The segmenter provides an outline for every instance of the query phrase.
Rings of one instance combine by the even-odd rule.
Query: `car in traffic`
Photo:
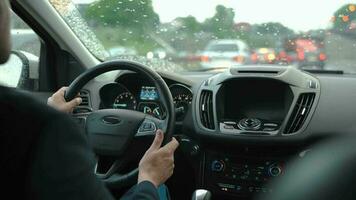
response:
[[[314,66],[322,68],[324,67],[327,56],[323,49],[319,44],[318,46],[318,42],[312,39],[297,39],[295,40],[296,48],[297,59],[298,65],[299,67],[303,67]]]
[[[248,60],[250,55],[249,48],[247,44],[241,40],[230,40],[224,39],[226,40],[216,40],[210,41],[200,56],[200,63],[202,68],[228,68],[235,65],[241,65],[245,64]]]
[[[255,50],[251,53],[251,63],[256,64],[275,64],[277,59],[275,50],[272,48],[267,48],[263,47],[265,48],[259,48]]]
[[[325,65],[328,55],[327,57],[326,51],[323,44],[319,39],[310,37],[297,37],[295,38],[286,40],[284,47],[286,47],[278,54],[278,58],[281,62],[292,63],[301,68],[309,68],[316,67],[322,69]]]

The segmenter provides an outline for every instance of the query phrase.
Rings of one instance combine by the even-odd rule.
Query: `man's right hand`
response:
[[[162,184],[173,174],[174,166],[174,153],[177,148],[179,144],[175,138],[172,138],[172,141],[166,144],[165,146],[161,147],[163,141],[164,135],[161,130],[157,130],[156,135],[152,144],[146,152],[142,158],[139,164],[139,168],[138,183],[145,181],[149,181],[157,187]]]

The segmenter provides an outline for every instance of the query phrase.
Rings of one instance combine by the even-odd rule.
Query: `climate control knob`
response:
[[[273,177],[276,177],[281,175],[282,173],[282,167],[278,164],[273,164],[269,167],[268,172],[268,174]]]
[[[225,163],[223,161],[219,160],[214,160],[211,164],[211,170],[214,172],[221,172],[223,171],[225,167]]]

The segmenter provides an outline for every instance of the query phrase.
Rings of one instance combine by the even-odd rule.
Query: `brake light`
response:
[[[275,60],[276,57],[274,53],[271,53],[267,55],[268,61],[270,61],[270,62],[274,60]]]
[[[233,60],[240,63],[244,62],[244,57],[242,56],[236,56],[232,58],[234,59]]]
[[[319,55],[319,59],[320,61],[324,61],[328,58],[327,57],[325,53],[320,53]]]
[[[287,57],[287,55],[285,51],[281,51],[279,54],[280,57],[283,58]]]
[[[298,60],[302,60],[301,61],[305,59],[305,56],[304,51],[299,51],[298,50],[297,55]]]
[[[203,62],[209,62],[209,60],[210,60],[208,56],[200,56],[200,61]]]
[[[258,55],[255,53],[254,52],[251,56],[251,60],[254,64],[255,63],[258,61]]]

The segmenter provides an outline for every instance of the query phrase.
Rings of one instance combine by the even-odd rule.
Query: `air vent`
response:
[[[300,95],[298,99],[285,129],[285,134],[291,134],[297,132],[303,125],[306,119],[307,118],[313,104],[315,97],[315,93],[304,93]]]
[[[213,106],[213,95],[212,91],[204,90],[201,93],[199,104],[200,108],[199,109],[201,122],[203,125],[205,127],[209,129],[214,129],[215,127],[214,123]]]
[[[82,99],[82,101],[80,105],[78,106],[89,107],[90,107],[90,101],[89,92],[84,90],[80,91],[80,96]]]

